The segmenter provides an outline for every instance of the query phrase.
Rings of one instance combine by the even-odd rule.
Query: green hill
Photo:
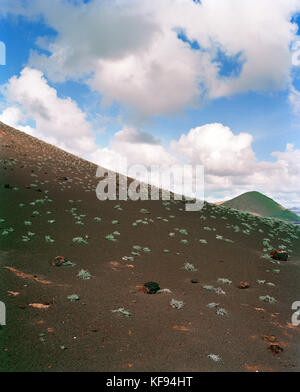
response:
[[[288,209],[283,207],[272,199],[258,192],[252,191],[254,192],[247,192],[221,204],[223,206],[236,209],[241,211],[245,211],[265,217],[275,218],[291,222],[300,222],[300,217]]]

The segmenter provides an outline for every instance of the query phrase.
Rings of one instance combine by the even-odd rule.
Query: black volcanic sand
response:
[[[300,262],[299,229],[295,227],[208,204],[200,212],[185,212],[183,202],[143,201],[99,201],[96,197],[96,166],[4,125],[0,123],[0,220],[0,271],[0,298],[7,306],[7,325],[0,328],[0,371],[279,371],[300,371],[300,328],[291,325],[292,303],[300,299]],[[279,263],[263,258],[263,238],[269,238],[271,246],[286,245],[292,252],[289,261]],[[146,294],[140,287],[148,281],[157,281],[162,289],[169,289],[172,293]],[[67,257],[75,266],[51,266],[56,256]],[[80,279],[77,275],[82,268],[93,276],[88,280]],[[219,287],[227,294],[222,294],[204,289],[204,285]],[[173,299],[185,302],[181,309],[173,308],[169,303]],[[284,350],[276,354],[270,350],[270,345],[275,342]],[[88,244],[73,243],[72,238],[86,236]],[[104,237],[116,231],[120,233],[115,243]],[[276,299],[276,303],[263,302],[259,297],[267,295]],[[73,303],[66,297],[76,293],[81,299]],[[197,271],[184,270],[185,262],[193,264]],[[135,245],[150,248],[149,253],[133,249]],[[237,285],[245,280],[251,287],[240,290]],[[131,316],[112,311],[123,307]],[[219,278],[230,279],[231,285],[218,282]],[[227,310],[227,314],[221,315],[216,312],[219,308]],[[55,242],[47,243],[44,236],[50,236]],[[124,256],[133,256],[134,260],[123,260]],[[138,219],[144,221],[135,226],[131,225]],[[212,303],[220,304],[214,308],[206,306]],[[32,222],[31,226],[24,225],[26,220]],[[140,256],[132,255],[132,251],[140,253]],[[116,209],[119,204],[123,210]]]

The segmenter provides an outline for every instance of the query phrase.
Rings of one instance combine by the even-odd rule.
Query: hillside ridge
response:
[[[300,222],[300,217],[294,213],[290,210],[284,207],[271,198],[259,192],[255,191],[251,191],[242,194],[236,197],[221,204],[223,206],[231,208],[265,217],[275,218],[291,222]]]

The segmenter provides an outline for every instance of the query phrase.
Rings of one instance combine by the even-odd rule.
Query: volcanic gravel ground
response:
[[[95,190],[99,180],[96,176],[96,166],[14,129],[0,123],[0,298],[7,306],[7,325],[0,328],[0,371],[274,371],[300,371],[300,328],[292,325],[292,303],[300,300],[300,228],[277,221],[265,219],[207,203],[200,212],[186,212],[183,201],[98,201]],[[276,262],[266,257],[270,250],[279,247],[288,249],[291,258],[286,262]],[[158,282],[163,292],[149,295],[142,288],[143,284],[150,281]],[[70,261],[72,265],[52,266],[56,256],[62,256]],[[91,279],[81,279],[77,274],[82,270],[88,271]],[[247,282],[250,287],[243,289],[237,288],[240,282]],[[75,293],[80,299],[72,301],[67,297]],[[170,306],[171,300],[176,300],[178,308]]]

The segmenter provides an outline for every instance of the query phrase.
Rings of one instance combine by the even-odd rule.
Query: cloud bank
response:
[[[284,199],[289,194],[300,206],[299,177],[299,150],[289,143],[284,151],[273,152],[271,162],[258,162],[252,146],[253,136],[242,131],[235,133],[225,124],[197,124],[167,146],[138,127],[124,124],[112,137],[107,148],[95,144],[95,133],[85,114],[73,99],[60,97],[50,83],[73,80],[83,82],[102,96],[102,105],[109,105],[114,102],[143,118],[176,113],[198,105],[205,101],[252,91],[273,92],[290,88],[289,100],[295,114],[300,116],[300,93],[292,86],[290,45],[297,37],[297,25],[291,22],[291,16],[300,11],[299,0],[202,0],[201,4],[188,0],[95,0],[91,2],[54,0],[2,0],[0,16],[17,15],[33,20],[42,20],[54,31],[56,35],[38,37],[37,44],[40,49],[31,51],[28,66],[18,75],[10,79],[3,91],[8,104],[0,116],[2,121],[69,151],[94,161],[108,168],[114,168],[124,155],[130,163],[157,164],[174,164],[181,162],[204,165],[206,173],[206,189],[211,196],[218,198],[220,194],[230,197],[244,191],[258,189],[271,195],[275,192]],[[227,63],[234,72],[228,74]]]
[[[297,25],[290,22],[292,15],[300,11],[300,3],[296,0],[202,0],[200,4],[190,0],[96,0],[86,3],[82,1],[42,0],[4,1],[0,12],[21,15],[30,18],[42,18],[57,34],[51,37],[41,36],[37,42],[41,49],[47,50],[47,54],[38,50],[32,51],[29,65],[42,70],[51,81],[82,80],[102,96],[104,105],[116,102],[142,116],[152,116],[170,114],[200,103],[204,100],[229,96],[250,91],[276,91],[286,88],[291,81],[290,71],[291,65],[290,44],[296,37]],[[238,73],[233,75],[221,73],[225,60],[240,68]]]
[[[84,114],[74,101],[58,97],[55,89],[49,85],[42,72],[35,69],[25,68],[18,77],[12,77],[3,89],[3,93],[10,104],[0,115],[0,120],[23,131],[69,151],[75,153],[112,170],[120,170],[119,165],[123,158],[127,158],[129,165],[142,164],[147,166],[156,165],[173,165],[187,163],[193,165],[203,165],[205,169],[205,192],[213,198],[218,198],[220,193],[231,197],[241,192],[255,189],[271,195],[275,193],[284,201],[292,194],[296,204],[300,197],[299,187],[300,169],[300,150],[294,148],[293,144],[288,144],[285,151],[272,152],[275,162],[258,162],[252,147],[253,138],[251,134],[243,132],[236,134],[228,127],[219,123],[207,124],[190,129],[187,133],[183,133],[178,140],[171,140],[169,147],[164,147],[161,142],[150,134],[135,127],[124,127],[113,135],[109,147],[100,147],[95,143],[93,131]],[[29,119],[34,119],[35,126],[28,126]]]

